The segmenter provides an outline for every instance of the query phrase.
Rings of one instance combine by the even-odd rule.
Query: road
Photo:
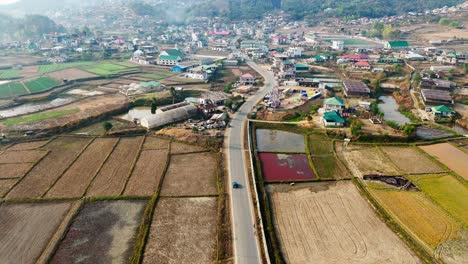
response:
[[[259,244],[254,227],[255,222],[255,216],[250,186],[246,164],[251,162],[247,160],[246,153],[249,149],[244,149],[244,128],[245,128],[248,114],[259,100],[263,98],[273,87],[275,83],[275,79],[272,73],[262,68],[252,61],[247,61],[248,65],[262,75],[265,79],[265,87],[250,98],[243,104],[231,121],[230,126],[227,132],[228,142],[226,146],[227,150],[228,171],[229,179],[229,188],[231,195],[231,214],[233,233],[233,243],[235,263],[242,264],[254,264],[261,263],[261,257]],[[241,188],[237,189],[232,188],[232,182],[236,182],[240,184]]]

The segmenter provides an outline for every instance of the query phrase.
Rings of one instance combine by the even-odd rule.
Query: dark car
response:
[[[235,189],[241,188],[240,187],[239,183],[235,182],[232,183],[232,188]]]

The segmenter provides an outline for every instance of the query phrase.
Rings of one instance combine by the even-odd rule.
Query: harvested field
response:
[[[351,175],[350,174],[342,162],[338,158],[333,155],[328,155],[330,156],[326,156],[318,157],[312,156],[312,161],[314,165],[318,175],[322,180],[337,179],[350,179]]]
[[[435,157],[442,163],[468,181],[468,154],[457,148],[448,143],[439,144],[424,146],[420,146],[421,150],[422,149],[430,155]]]
[[[87,191],[86,196],[105,196],[120,195],[130,174],[133,163],[139,151],[143,138],[144,137],[137,137],[133,138],[122,138],[92,183]]]
[[[301,154],[289,154],[267,153],[259,153],[259,156],[262,166],[263,175],[266,181],[277,181],[312,180],[317,178],[310,166],[309,161],[307,155]]]
[[[191,145],[178,142],[172,142],[171,145],[171,154],[181,154],[206,151],[208,150],[204,148],[199,146]]]
[[[8,150],[0,155],[0,163],[32,163],[37,161],[44,156],[48,152],[44,151],[35,150],[15,151],[10,151]]]
[[[54,79],[59,80],[66,80],[70,81],[74,80],[92,78],[98,76],[75,68],[70,68],[72,69],[66,69],[59,71],[53,72],[48,74],[48,76]]]
[[[461,225],[459,224],[446,214],[446,212],[432,202],[424,193],[417,191],[402,191],[384,184],[370,182],[367,188],[370,192],[377,200],[397,221],[401,225],[419,240],[422,240],[429,248],[432,254],[438,245],[450,239],[455,238],[461,229]]]
[[[43,141],[36,141],[24,143],[18,143],[8,148],[9,151],[31,150],[41,147],[49,141],[45,140]]]
[[[0,197],[4,197],[13,186],[17,183],[18,179],[0,179]]]
[[[467,184],[463,184],[450,175],[428,175],[424,176],[409,176],[408,178],[434,201],[465,226],[468,227],[468,189]]]
[[[170,141],[166,139],[162,139],[154,137],[146,137],[145,144],[144,142],[143,149],[146,150],[153,150],[168,149],[169,147],[169,143]],[[174,147],[175,143],[173,144],[173,148],[176,147],[177,149],[177,145],[175,146]]]
[[[327,155],[332,154],[334,153],[332,140],[331,140],[325,136],[315,135],[317,134],[313,134],[309,136],[309,146],[310,154],[313,156]]]
[[[214,195],[218,194],[216,179],[217,167],[218,165],[215,156],[211,153],[198,153],[194,154],[190,154],[171,156],[170,165],[167,172],[162,186],[161,195],[166,196],[184,196],[207,195]]]
[[[459,140],[452,141],[449,143],[465,151],[466,152],[468,152],[468,139],[463,139]]]
[[[83,196],[88,186],[93,178],[101,167],[103,163],[113,149],[114,145],[118,143],[118,138],[97,138],[87,148],[62,176],[50,190],[46,195],[46,197],[79,197]]]
[[[378,148],[374,147],[369,147],[356,145],[348,146],[348,150],[342,153],[349,167],[353,172],[357,176],[361,177],[365,175],[375,174],[390,175],[397,175],[398,171],[392,166],[389,160]]]
[[[261,152],[284,152],[301,153],[305,153],[305,140],[303,135],[278,130],[258,129],[256,131],[256,140],[257,150]]]
[[[349,182],[303,184],[293,187],[282,185],[269,185],[268,187],[271,197],[276,232],[279,239],[283,255],[287,263],[308,263],[312,260],[316,263],[420,263],[420,261],[410,249],[382,222],[369,205],[361,196],[353,184]]]
[[[90,141],[90,138],[70,137],[59,137],[43,147],[45,149],[50,150],[50,153],[39,162],[6,197],[11,198],[23,198],[42,197],[50,187],[63,173],[72,163]]]
[[[136,233],[147,201],[101,201],[86,204],[74,221],[64,239],[52,259],[51,263],[127,263],[131,255],[134,242],[136,237]]]
[[[216,260],[216,252],[217,212],[217,198],[211,197],[201,197],[199,198],[161,198],[157,205],[144,255],[143,263],[164,263],[169,264],[190,263],[197,264],[214,263]]]
[[[427,173],[425,174],[442,172],[446,171],[428,157],[427,157],[416,149],[412,147],[381,147],[381,149],[389,158],[403,173],[414,174],[418,174]]]
[[[34,164],[28,163],[21,163],[19,164],[0,164],[0,179],[13,178],[19,178],[23,176],[33,165]]]
[[[48,244],[50,239],[71,207],[70,203],[40,203],[36,204],[4,204],[0,206],[0,240],[0,258],[4,264],[12,264],[21,263],[23,264],[34,263]]]
[[[129,180],[124,193],[125,195],[129,195],[148,196],[152,195],[156,192],[165,169],[168,157],[168,150],[145,150],[141,152],[141,153],[134,170]]]

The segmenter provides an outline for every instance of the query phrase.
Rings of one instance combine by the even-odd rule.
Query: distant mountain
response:
[[[57,32],[65,32],[64,28],[45,16],[39,15],[27,15],[22,18],[14,18],[10,16],[6,15],[0,14],[0,39],[3,41],[13,40],[17,40],[38,39],[42,37],[44,33]]]
[[[27,14],[42,14],[46,12],[51,10],[55,10],[63,8],[68,8],[87,5],[98,2],[102,0],[43,0],[20,0],[20,1],[7,5],[0,5],[0,12],[6,14],[17,16],[21,16]]]

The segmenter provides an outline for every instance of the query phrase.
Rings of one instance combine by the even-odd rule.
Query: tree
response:
[[[463,67],[465,75],[466,74],[468,74],[468,63],[464,63]]]
[[[151,114],[155,114],[157,109],[157,101],[155,97],[152,98],[151,107]]]
[[[103,123],[103,127],[106,132],[110,131],[113,127],[113,124],[107,121]]]
[[[177,92],[175,88],[173,87],[170,88],[170,93],[172,97],[173,101],[172,102],[173,105],[175,103],[175,99],[177,95]]]
[[[442,18],[439,20],[439,24],[442,25],[448,25],[450,22],[450,20],[446,18]]]
[[[229,93],[231,90],[233,86],[233,84],[234,83],[230,82],[224,87],[224,92],[227,93]]]
[[[356,118],[354,118],[351,123],[350,130],[352,135],[356,136],[360,134],[360,130],[362,129],[363,123],[362,121]]]
[[[403,133],[408,136],[412,135],[414,134],[416,130],[414,125],[410,124],[412,125],[405,124],[407,125],[404,125],[403,129]]]
[[[401,34],[402,33],[398,30],[392,29],[394,28],[390,25],[386,25],[382,31],[382,35],[384,39],[399,39]]]
[[[381,22],[376,22],[373,24],[373,28],[378,31],[382,31],[384,28],[384,24]]]

